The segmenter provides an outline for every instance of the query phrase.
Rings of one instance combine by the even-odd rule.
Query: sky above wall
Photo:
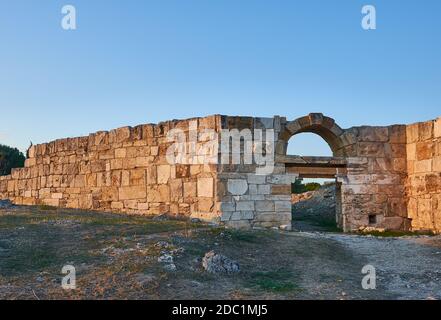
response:
[[[91,132],[130,125],[214,114],[265,116],[281,115],[293,119],[312,112],[321,112],[333,118],[343,128],[362,124],[383,125],[421,121],[441,116],[441,0],[376,1],[338,0],[333,1],[253,0],[82,1],[78,0],[62,1],[0,0],[0,109],[1,113],[0,142],[26,150],[31,140],[34,144],[64,137],[86,135]],[[300,139],[291,153],[316,155],[328,153],[329,147],[314,137]],[[77,30],[67,31],[61,28],[61,7],[66,4],[75,5],[77,12]],[[377,12],[377,30],[367,31],[361,28],[361,7],[366,4],[375,5]]]

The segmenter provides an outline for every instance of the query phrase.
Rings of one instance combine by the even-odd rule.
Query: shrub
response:
[[[0,175],[7,175],[11,173],[11,169],[14,168],[24,167],[25,155],[21,152],[16,148],[12,148],[4,145],[0,145]]]
[[[313,182],[303,184],[301,180],[296,180],[291,186],[291,192],[295,194],[298,194],[303,193],[309,191],[313,191],[319,189],[321,185],[319,183]]]

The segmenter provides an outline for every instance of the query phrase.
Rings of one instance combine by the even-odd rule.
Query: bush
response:
[[[314,182],[303,184],[301,180],[296,180],[291,186],[291,192],[295,194],[298,194],[319,189],[321,185],[318,183]]]
[[[0,175],[7,175],[11,173],[11,169],[14,168],[24,167],[25,158],[24,154],[21,152],[16,148],[12,148],[4,145],[0,145]]]

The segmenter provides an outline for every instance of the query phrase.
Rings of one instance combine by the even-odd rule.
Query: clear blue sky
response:
[[[109,1],[0,0],[0,109],[1,113],[0,142],[25,150],[31,139],[34,144],[63,137],[84,135],[95,131],[164,120],[214,114],[269,116],[277,114],[293,119],[311,112],[321,112],[335,118],[342,127],[367,124],[409,123],[441,116],[441,0],[409,1],[388,0],[378,1],[336,0],[332,1],[205,0]],[[361,28],[361,6],[372,3],[377,8],[377,31],[366,31]],[[72,3],[77,9],[77,31],[66,31],[61,28],[61,6]],[[315,148],[304,139],[301,153],[317,154],[325,151],[326,145]]]

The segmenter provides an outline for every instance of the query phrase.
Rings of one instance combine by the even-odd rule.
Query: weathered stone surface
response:
[[[242,179],[228,179],[227,189],[230,194],[235,195],[241,195],[245,194],[248,190],[248,185],[246,180]]]
[[[11,175],[0,178],[0,199],[11,199],[14,203],[27,205],[42,203],[65,207],[149,214],[181,214],[222,221],[233,227],[277,227],[290,225],[290,210],[291,184],[301,175],[313,176],[331,172],[341,184],[341,209],[345,216],[345,231],[354,230],[369,223],[368,215],[377,214],[377,227],[407,229],[411,220],[413,230],[424,229],[441,230],[441,208],[439,204],[441,163],[441,119],[408,125],[395,125],[387,127],[355,127],[343,130],[332,119],[316,113],[291,121],[281,117],[263,118],[217,116],[187,120],[175,120],[155,125],[151,124],[98,132],[85,137],[63,139],[30,147],[24,168],[12,170]],[[171,128],[180,128],[187,132],[192,125],[200,125],[195,133],[202,133],[202,129],[213,129],[218,132],[223,129],[275,129],[275,152],[279,154],[273,172],[266,175],[256,175],[257,164],[239,164],[167,163],[166,152],[171,143],[166,137]],[[297,132],[312,132],[321,136],[330,146],[335,156],[344,158],[344,166],[330,171],[322,168],[332,163],[311,157],[312,165],[308,170],[288,166],[278,158],[285,155],[289,138]],[[190,158],[198,160],[212,154],[210,149],[203,154]],[[196,150],[204,150],[202,144],[196,143]],[[246,160],[241,150],[241,161]]]
[[[197,181],[197,193],[198,197],[212,197],[213,195],[213,187],[214,189],[213,182],[213,178],[198,178]]]

